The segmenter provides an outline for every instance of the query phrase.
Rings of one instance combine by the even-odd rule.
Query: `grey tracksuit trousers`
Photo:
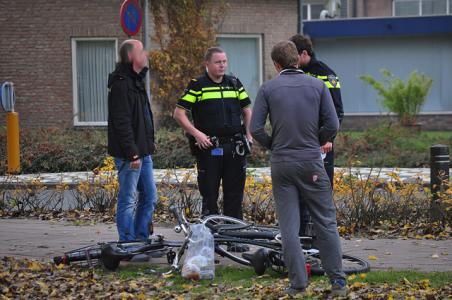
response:
[[[300,289],[306,287],[308,282],[304,256],[299,241],[299,226],[300,220],[299,211],[300,201],[304,202],[311,214],[317,236],[316,245],[319,249],[323,267],[330,279],[345,279],[345,275],[342,270],[342,254],[336,219],[336,211],[332,199],[332,192],[329,180],[321,160],[312,161],[287,162],[271,163],[271,173],[273,185],[273,191],[282,239],[284,258],[285,263],[288,268],[291,287]]]

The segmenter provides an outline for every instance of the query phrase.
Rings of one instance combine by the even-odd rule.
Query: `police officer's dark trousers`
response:
[[[301,236],[306,235],[310,231],[307,227],[309,222],[311,222],[311,218],[308,210],[305,204],[304,203],[300,203],[300,226],[299,235]],[[325,158],[323,161],[325,170],[327,174],[332,188],[333,188],[334,178],[334,148],[329,152],[327,153]]]
[[[199,189],[202,197],[202,215],[219,214],[217,202],[219,195],[220,182],[223,188],[223,214],[229,216],[242,219],[242,205],[244,188],[246,177],[246,157],[237,154],[233,154],[231,144],[225,144],[218,147],[222,149],[222,155],[213,155],[212,149],[200,151],[196,156],[197,160],[198,178]]]
[[[327,153],[325,159],[323,160],[324,162],[324,166],[326,171],[332,187],[333,187],[334,179],[334,148],[329,152]]]

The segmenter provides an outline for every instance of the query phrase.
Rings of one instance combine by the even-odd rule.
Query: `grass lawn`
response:
[[[196,282],[186,280],[179,275],[174,275],[165,278],[158,274],[168,269],[156,269],[157,273],[152,272],[149,267],[129,265],[121,268],[117,273],[101,272],[103,276],[125,280],[136,279],[149,276],[154,280],[162,282],[161,289],[173,295],[177,295],[183,299],[183,295],[190,295],[192,299],[197,297],[211,299],[220,292],[220,299],[234,299],[238,298],[245,299],[276,299],[283,296],[282,291],[288,284],[288,279],[273,271],[268,271],[262,276],[257,276],[251,268],[223,267],[216,267],[216,278],[212,281],[208,280]],[[412,295],[439,295],[441,290],[451,291],[452,277],[452,272],[437,272],[425,273],[413,271],[382,271],[378,270],[365,274],[349,275],[348,284],[352,295],[371,294],[377,297],[392,294],[395,299]],[[314,276],[309,279],[311,283],[307,295],[302,299],[315,299],[322,298],[329,292],[329,285],[327,276]]]
[[[452,132],[448,131],[422,131],[418,134],[414,135],[415,138],[422,139],[427,138],[425,139],[432,140],[437,140],[435,139],[441,140],[452,139]],[[359,138],[363,137],[366,133],[366,131],[342,131],[343,134],[347,134],[356,139]]]
[[[144,264],[135,264],[121,265],[117,272],[60,265],[33,260],[4,257],[0,259],[0,299],[128,299],[156,299],[161,300],[176,299],[288,299],[283,292],[288,285],[288,279],[272,271],[268,272],[262,276],[256,276],[251,268],[221,266],[216,268],[216,278],[211,281],[207,280],[195,282],[183,279],[179,274],[164,277],[162,273],[168,268],[161,266],[154,270],[152,265]],[[424,273],[412,271],[373,271],[366,274],[351,275],[348,277],[349,299],[449,299],[452,294],[452,271],[439,273]],[[330,284],[325,276],[311,277],[309,286],[303,299],[324,299],[329,294]]]

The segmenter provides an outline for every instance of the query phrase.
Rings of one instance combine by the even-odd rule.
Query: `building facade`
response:
[[[383,108],[376,92],[371,86],[362,81],[359,77],[366,74],[382,80],[381,70],[385,68],[401,79],[407,79],[411,72],[416,71],[432,78],[433,82],[430,92],[417,120],[426,130],[452,130],[452,87],[449,83],[449,79],[452,75],[452,19],[451,10],[452,0],[386,0],[374,1],[358,0],[352,1],[341,1],[346,7],[342,7],[340,18],[326,20],[312,19],[304,23],[304,32],[312,38],[318,57],[329,64],[340,75],[345,114],[343,129],[363,129],[374,125],[383,118],[392,118]]]
[[[362,129],[373,124],[386,115],[378,102],[376,93],[357,77],[363,74],[369,74],[378,77],[380,68],[387,68],[404,79],[413,69],[433,77],[433,87],[420,118],[426,129],[452,130],[452,86],[448,83],[452,70],[452,29],[451,0],[342,0],[335,19],[320,19],[321,14],[328,6],[326,0],[226,0],[227,9],[220,27],[218,42],[228,53],[230,72],[239,77],[253,99],[261,83],[276,75],[270,56],[271,47],[279,41],[287,39],[299,30],[300,13],[303,17],[304,33],[310,35],[313,40],[318,57],[332,67],[341,78],[346,117],[344,129]],[[127,38],[120,28],[119,9],[123,0],[75,1],[18,0],[10,2],[0,0],[0,83],[10,81],[14,83],[17,97],[16,109],[20,114],[20,124],[26,127],[47,126],[70,127],[105,126],[107,117],[107,74],[113,70],[117,56],[118,45]],[[5,113],[0,110],[0,125],[5,124]],[[142,30],[136,38],[143,39]]]

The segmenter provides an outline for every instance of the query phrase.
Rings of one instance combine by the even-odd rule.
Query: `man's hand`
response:
[[[333,144],[330,142],[325,143],[322,147],[321,145],[321,152],[323,153],[327,153],[331,151],[332,151]]]
[[[174,118],[177,122],[187,133],[192,135],[196,140],[196,145],[201,149],[207,149],[213,146],[208,136],[194,127],[187,117],[185,109],[178,107],[176,107],[176,108],[173,115]]]
[[[196,140],[196,144],[197,144],[199,148],[204,149],[208,149],[213,146],[208,136],[203,133],[199,131],[194,136]]]
[[[249,133],[247,133],[246,136],[247,139],[250,144],[254,143],[253,142],[253,139],[251,134]]]
[[[129,167],[132,169],[139,169],[141,164],[141,159],[136,159],[138,160],[131,161]]]

